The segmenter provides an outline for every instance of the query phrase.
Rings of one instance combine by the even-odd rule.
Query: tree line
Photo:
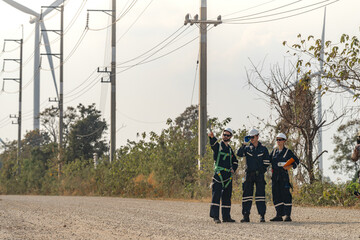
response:
[[[168,119],[166,127],[158,133],[152,132],[137,133],[139,137],[136,141],[130,140],[116,151],[116,160],[109,164],[108,145],[106,138],[108,125],[94,105],[85,106],[80,104],[75,107],[68,107],[64,115],[64,132],[63,159],[58,160],[58,132],[57,119],[58,113],[56,109],[45,109],[41,114],[42,131],[28,131],[22,141],[20,172],[16,163],[16,141],[10,141],[0,155],[0,193],[5,194],[42,194],[65,195],[98,195],[113,196],[209,199],[211,194],[209,187],[213,170],[213,161],[209,145],[201,162],[202,170],[197,169],[198,106],[190,106],[175,119]],[[294,201],[302,204],[325,205],[360,206],[352,192],[360,186],[355,180],[339,184],[321,180],[317,166],[319,156],[325,152],[318,154],[316,150],[316,136],[320,127],[332,126],[334,122],[344,118],[345,112],[332,111],[328,121],[316,121],[316,89],[313,81],[309,75],[309,64],[300,64],[300,59],[297,65],[286,73],[277,65],[270,70],[270,74],[263,74],[262,69],[254,64],[248,72],[249,85],[262,94],[271,107],[275,117],[268,121],[260,121],[257,127],[261,130],[260,141],[271,150],[276,132],[283,132],[289,137],[288,145],[300,159],[300,167],[291,174],[294,187]],[[332,154],[333,170],[352,176],[359,170],[359,164],[351,162],[350,157],[357,130],[360,128],[360,120],[352,120],[341,125],[334,137],[335,148]],[[242,190],[240,186],[244,175],[244,160],[239,160],[239,169],[234,180],[234,201],[241,200]],[[222,120],[215,117],[208,117],[215,135],[219,136],[226,126],[232,125],[230,117]],[[234,150],[238,148],[249,129],[243,126],[236,130],[231,144]],[[329,67],[337,60],[342,64],[344,60],[338,56],[339,52],[331,49],[327,60]],[[345,73],[336,73],[337,68],[329,68],[332,77],[337,77],[339,81],[350,82],[342,78]],[[319,57],[316,48],[319,43],[315,40],[315,46],[308,51],[315,58]],[[347,71],[357,67],[360,62],[352,59],[350,65],[348,61]],[[347,75],[354,76],[352,89],[357,90],[359,86],[355,75]],[[99,158],[99,163],[95,168],[93,156],[96,152]],[[344,48],[348,49],[350,44],[344,36]],[[358,48],[358,41],[352,38],[353,48]],[[293,46],[293,50],[301,50],[302,44]],[[267,188],[267,200],[271,199],[271,191]],[[60,174],[58,167],[60,160],[63,164]],[[349,54],[349,50],[344,50],[342,58]],[[324,87],[324,93],[332,89]],[[359,52],[353,51],[351,57]],[[271,181],[268,173],[267,182]]]

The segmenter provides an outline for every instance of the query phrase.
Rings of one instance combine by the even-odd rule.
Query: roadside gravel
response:
[[[135,199],[104,197],[76,197],[54,196],[10,196],[1,195],[0,200],[0,239],[135,239],[259,239],[360,239],[360,210],[329,208],[319,208],[293,207],[293,223],[281,222],[273,223],[268,220],[275,215],[274,206],[267,206],[266,222],[260,224],[255,205],[253,205],[250,223],[240,223],[241,215],[241,204],[233,204],[231,212],[237,223],[228,223],[214,224],[208,216],[209,212],[209,203]]]

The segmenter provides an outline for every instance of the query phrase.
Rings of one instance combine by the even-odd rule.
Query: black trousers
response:
[[[272,178],[272,185],[273,203],[275,207],[278,216],[283,216],[285,215],[289,216],[291,215],[292,205],[292,196],[290,192],[290,188],[291,186],[289,181],[289,177],[287,173],[275,173],[274,171]]]
[[[213,177],[212,188],[212,200],[210,208],[210,217],[215,218],[219,218],[219,212],[221,206],[222,219],[226,219],[230,218],[231,203],[232,187],[232,181],[230,182],[228,186],[224,189],[217,175]],[[226,180],[227,176],[225,176],[224,180]],[[221,205],[220,204],[220,199],[221,201]],[[227,182],[223,183],[226,184]]]
[[[251,173],[247,173],[245,182],[243,184],[243,188],[242,209],[242,213],[244,216],[250,214],[253,199],[254,185],[256,185],[255,200],[257,208],[259,215],[265,215],[266,211],[265,196],[265,186],[266,184],[263,173],[258,173],[255,172]]]

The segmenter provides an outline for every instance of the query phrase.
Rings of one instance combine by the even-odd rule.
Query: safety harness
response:
[[[221,157],[224,162],[229,155],[230,163],[231,168],[232,166],[232,160],[231,158],[232,154],[232,150],[229,146],[229,153],[226,153],[222,152],[221,141],[219,144],[219,149],[217,159],[215,164],[214,167],[215,174],[217,174],[218,175],[222,185],[223,189],[227,188],[230,183],[232,180],[232,176],[231,169],[224,168],[218,165]],[[223,180],[223,178],[221,174],[221,171],[230,172],[231,174],[230,178]],[[228,182],[225,184],[226,180]]]

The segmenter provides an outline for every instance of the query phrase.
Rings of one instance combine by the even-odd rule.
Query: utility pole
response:
[[[59,57],[60,63],[60,90],[58,98],[59,120],[59,129],[58,156],[58,177],[62,176],[61,175],[62,164],[63,156],[63,86],[64,88],[63,80],[63,76],[64,64],[63,60],[64,50],[63,46],[64,42],[63,31],[64,33],[64,4],[60,5],[62,6],[44,6],[41,8],[53,8],[59,10],[60,7],[60,30],[41,30],[44,31],[48,31],[56,33],[60,35],[60,53],[56,54],[40,54],[43,55],[53,55]],[[53,101],[50,98],[49,101]]]
[[[111,69],[110,79],[111,83],[111,128],[110,151],[110,163],[114,161],[116,158],[115,159],[116,139],[116,0],[112,0],[112,35],[111,46],[112,46],[111,50],[112,54]]]
[[[61,171],[63,155],[63,74],[64,66],[63,57],[64,53],[63,44],[63,27],[64,9],[64,5],[63,3],[60,7],[61,15],[61,24],[60,37],[60,79],[59,108],[59,157],[58,162],[59,160],[58,167],[58,173],[59,177],[61,175]]]
[[[19,103],[18,110],[18,115],[10,115],[10,118],[16,118],[18,122],[11,122],[14,124],[18,124],[18,133],[17,152],[17,156],[18,174],[20,174],[21,170],[20,166],[21,150],[21,138],[22,118],[22,72],[23,52],[23,39],[18,40],[10,39],[5,39],[5,42],[10,41],[16,42],[20,44],[20,58],[18,59],[4,59],[4,61],[13,61],[18,62],[20,66],[19,71],[19,78],[5,78],[2,80],[11,80],[15,81],[19,83],[19,100],[18,105]]]
[[[207,132],[206,134],[207,124],[207,26],[210,24],[214,24],[216,26],[222,23],[221,16],[218,16],[217,20],[207,20],[207,0],[201,0],[200,13],[200,20],[198,19],[198,15],[195,15],[193,19],[191,19],[189,14],[186,15],[184,24],[186,25],[190,22],[190,25],[199,24],[200,34],[200,63],[199,74],[200,78],[199,85],[199,109],[198,132],[198,151],[199,155],[198,164],[198,168],[201,169],[201,160],[205,154],[207,138]]]
[[[111,164],[116,158],[115,154],[116,146],[116,21],[117,23],[116,16],[116,0],[112,0],[112,10],[88,10],[89,13],[90,11],[97,12],[103,12],[110,15],[108,12],[111,12],[111,30],[112,34],[111,39],[111,72],[106,67],[103,71],[98,68],[98,72],[105,73],[109,73],[110,77],[110,81],[108,81],[101,79],[101,82],[111,83],[111,99],[110,134],[110,158],[109,160]],[[87,25],[89,21],[89,17],[87,18]]]

